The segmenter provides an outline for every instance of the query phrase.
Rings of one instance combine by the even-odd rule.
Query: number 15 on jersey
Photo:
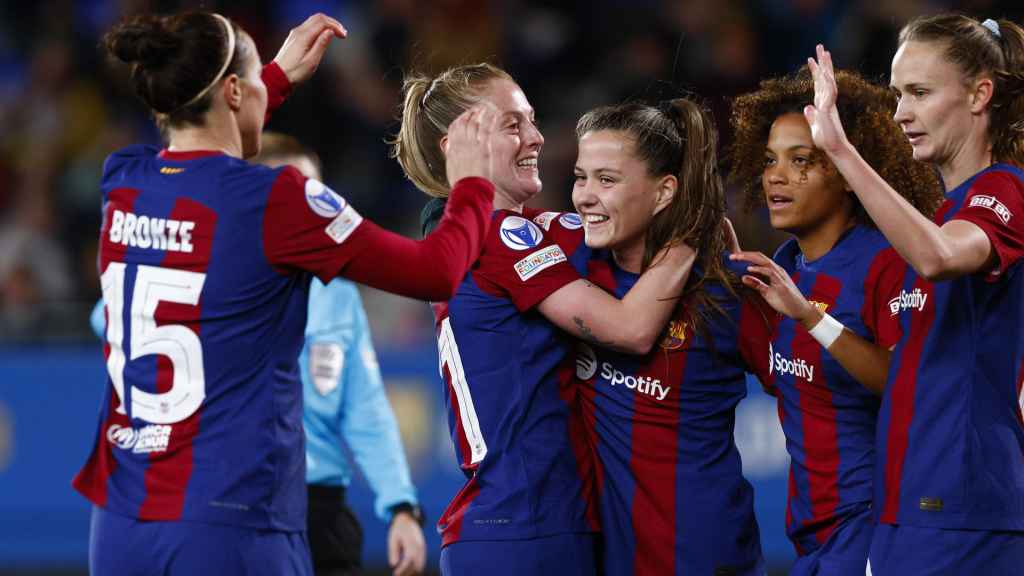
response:
[[[143,265],[137,265],[127,329],[132,360],[149,355],[162,355],[169,359],[173,372],[171,389],[161,393],[151,393],[134,386],[130,388],[130,413],[126,410],[124,375],[126,360],[124,348],[126,331],[124,313],[127,279],[127,264],[120,262],[110,262],[100,279],[108,317],[106,337],[110,350],[107,360],[107,369],[119,401],[117,412],[155,424],[172,424],[186,419],[198,410],[205,397],[203,353],[199,337],[188,327],[175,324],[156,325],[155,313],[160,301],[196,306],[207,274],[182,270]]]

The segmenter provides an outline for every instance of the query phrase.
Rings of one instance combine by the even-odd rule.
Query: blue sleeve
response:
[[[386,395],[372,342],[367,319],[357,288],[349,281],[333,280],[325,292],[332,292],[327,300],[336,318],[345,318],[350,334],[350,344],[344,351],[340,404],[337,415],[341,437],[376,495],[375,512],[384,521],[390,520],[387,509],[400,502],[418,503],[396,420]],[[331,340],[330,331],[307,332],[307,344],[311,345],[320,340]],[[310,322],[314,323],[324,316],[311,314]]]
[[[90,315],[90,325],[95,335],[102,340],[105,338],[106,322],[103,299],[102,298],[97,301]]]

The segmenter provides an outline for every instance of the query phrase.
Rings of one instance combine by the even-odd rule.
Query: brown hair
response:
[[[636,102],[594,109],[579,119],[576,129],[577,140],[588,133],[605,130],[622,132],[632,140],[633,155],[644,162],[650,176],[674,175],[678,180],[678,188],[669,205],[654,216],[645,236],[645,251],[641,267],[647,268],[657,253],[670,242],[684,242],[697,250],[697,265],[703,274],[691,274],[683,294],[682,302],[693,303],[688,309],[687,320],[695,329],[701,329],[700,317],[706,317],[709,310],[722,310],[704,288],[707,281],[719,282],[733,292],[737,281],[722,264],[722,255],[727,247],[722,228],[726,205],[722,183],[718,171],[717,145],[718,137],[710,112],[686,97],[664,102],[659,108]]]
[[[268,163],[273,159],[280,159],[302,157],[309,159],[318,173],[322,173],[322,163],[318,154],[294,137],[283,133],[266,131],[261,134],[261,149],[259,154],[249,162],[264,164]]]
[[[1024,29],[1009,20],[993,21],[998,30],[998,34],[967,15],[947,14],[916,18],[904,26],[899,35],[899,45],[912,41],[945,43],[944,58],[958,67],[969,82],[981,76],[990,76],[994,84],[988,130],[995,160],[1024,166]]]
[[[439,144],[452,121],[478,101],[488,82],[497,79],[513,80],[507,72],[491,64],[480,63],[450,68],[432,78],[423,74],[413,73],[405,78],[403,87],[404,99],[401,115],[401,126],[397,135],[388,142],[392,147],[391,156],[397,159],[407,177],[421,190],[430,196],[447,197],[450,190],[445,168],[445,159]]]
[[[120,60],[131,65],[131,75],[136,93],[152,111],[161,129],[204,124],[204,117],[212,102],[212,90],[191,104],[185,105],[212,82],[224,63],[228,42],[228,33],[221,20],[209,12],[192,11],[170,16],[143,15],[122,21],[104,35],[101,44],[106,51]],[[244,63],[257,55],[246,53],[248,44],[241,42],[242,29],[231,22],[236,39],[234,51],[224,75],[239,74],[244,68]]]
[[[895,107],[894,99],[887,89],[866,80],[855,72],[840,70],[836,72],[838,95],[836,106],[850,142],[877,173],[917,209],[930,217],[943,201],[942,189],[934,168],[913,159],[911,147],[892,117]],[[728,180],[741,188],[745,206],[749,210],[764,206],[762,179],[765,165],[765,152],[771,127],[777,118],[788,113],[803,114],[804,107],[814,102],[814,84],[807,68],[803,67],[796,74],[762,81],[757,91],[739,96],[733,102],[730,122],[734,132],[734,141],[730,150],[731,168]],[[873,223],[854,195],[854,218],[861,224],[874,227]],[[825,154],[817,150],[813,161],[823,163],[829,170],[835,170]]]

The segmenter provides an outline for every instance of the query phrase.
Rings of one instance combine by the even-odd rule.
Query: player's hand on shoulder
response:
[[[309,17],[301,24],[290,31],[285,41],[274,59],[286,76],[291,84],[298,84],[310,78],[316,70],[323,57],[330,42],[334,37],[343,38],[347,37],[347,31],[339,21],[324,14],[318,13]]]
[[[426,561],[426,548],[422,529],[417,520],[410,513],[400,512],[394,516],[388,531],[388,560],[395,576],[413,576],[423,573]]]
[[[491,180],[493,173],[493,160],[492,140],[497,130],[498,114],[494,106],[486,102],[477,105],[464,112],[450,124],[446,137],[441,141],[446,160],[446,173],[450,187],[457,182],[465,177],[480,177]]]

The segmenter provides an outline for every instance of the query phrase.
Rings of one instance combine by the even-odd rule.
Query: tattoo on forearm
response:
[[[608,348],[611,344],[600,340],[594,335],[592,331],[584,322],[582,318],[574,316],[573,319],[578,331],[578,336],[584,340],[595,345]]]

